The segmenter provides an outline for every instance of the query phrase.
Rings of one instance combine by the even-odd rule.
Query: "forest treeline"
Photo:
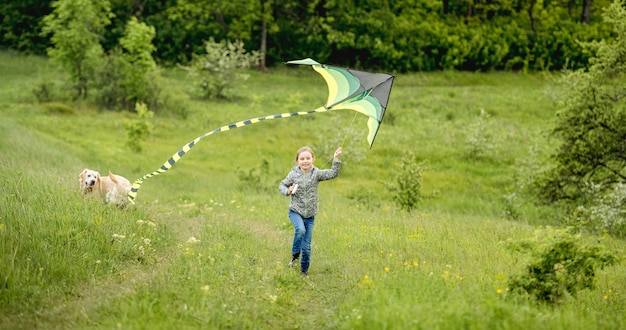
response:
[[[604,23],[601,14],[611,1],[607,0],[371,0],[163,0],[109,0],[113,17],[101,40],[105,50],[114,48],[132,17],[156,29],[154,58],[162,65],[186,64],[196,54],[202,53],[206,40],[237,40],[243,42],[247,50],[255,50],[263,54],[261,66],[270,66],[295,58],[311,57],[320,61],[355,67],[364,67],[397,72],[448,70],[554,70],[585,67],[592,55],[579,43],[606,39],[612,36],[611,27]],[[52,12],[54,0],[0,0],[0,47],[35,54],[44,54],[51,44],[49,35],[42,34],[43,18]],[[90,0],[99,3],[107,0]]]

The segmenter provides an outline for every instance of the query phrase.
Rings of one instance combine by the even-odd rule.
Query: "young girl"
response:
[[[335,152],[331,169],[323,170],[319,169],[313,165],[315,158],[313,151],[310,147],[305,146],[299,149],[296,154],[296,164],[278,186],[279,190],[283,195],[291,197],[288,215],[295,229],[293,243],[291,252],[292,256],[289,266],[294,268],[301,254],[301,272],[304,276],[308,276],[308,270],[310,265],[311,245],[315,216],[318,212],[318,186],[320,181],[333,179],[339,175],[341,164],[338,156],[343,152],[340,146]]]

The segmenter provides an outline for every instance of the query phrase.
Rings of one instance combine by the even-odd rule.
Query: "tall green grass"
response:
[[[372,150],[365,141],[365,119],[346,111],[270,121],[210,136],[195,147],[168,172],[144,181],[135,206],[127,211],[82,198],[78,190],[78,174],[84,167],[117,173],[133,180],[155,170],[185,143],[210,130],[243,119],[283,112],[309,110],[322,104],[326,96],[324,82],[311,70],[277,69],[269,73],[251,72],[251,78],[233,102],[205,102],[190,96],[188,119],[162,113],[152,120],[156,128],[140,154],[127,149],[123,121],[134,116],[128,113],[103,112],[77,104],[75,114],[52,114],[32,100],[31,90],[40,79],[56,79],[44,59],[0,53],[0,191],[0,328],[135,328],[142,329],[201,328],[429,329],[619,329],[626,326],[625,269],[622,263],[597,273],[597,289],[585,291],[553,307],[511,294],[505,285],[509,276],[523,270],[524,258],[506,249],[502,242],[529,237],[539,226],[558,223],[558,210],[538,209],[520,197],[510,198],[526,182],[552,148],[544,134],[555,111],[548,94],[550,80],[544,76],[507,73],[482,74],[449,72],[397,76],[387,116]],[[320,212],[316,218],[312,264],[308,281],[287,266],[293,232],[287,216],[288,199],[277,192],[276,185],[289,171],[295,150],[303,144],[315,146],[318,167],[328,167],[333,148],[344,144],[343,167],[340,178],[322,183]],[[384,185],[397,174],[401,159],[409,151],[428,164],[423,183],[424,200],[413,213],[400,212]],[[468,138],[482,108],[491,115],[481,128],[494,146],[479,157],[468,157]],[[185,75],[173,70],[165,72],[171,88],[186,91],[192,87]],[[266,161],[268,170],[256,185],[241,179],[237,173],[258,167]],[[618,254],[624,250],[625,243],[604,235],[596,240]]]

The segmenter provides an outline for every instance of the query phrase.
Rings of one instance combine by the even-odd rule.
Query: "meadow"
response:
[[[365,116],[342,111],[268,121],[207,137],[167,172],[144,181],[135,206],[125,210],[84,199],[78,189],[78,174],[85,168],[117,173],[133,181],[155,170],[183,145],[210,130],[245,119],[285,112],[313,110],[324,103],[327,91],[323,79],[310,69],[276,68],[264,73],[253,72],[231,101],[204,101],[191,94],[193,86],[185,73],[172,68],[163,72],[167,86],[181,98],[179,113],[158,113],[151,121],[155,128],[138,153],[128,149],[124,123],[135,118],[133,113],[104,111],[77,102],[71,112],[57,112],[36,101],[33,92],[43,81],[63,83],[46,59],[0,52],[0,329],[297,329],[622,329],[626,327],[626,267],[622,262],[596,273],[596,289],[581,292],[553,306],[511,293],[507,287],[508,278],[523,271],[525,257],[508,249],[505,243],[530,237],[541,228],[560,225],[564,216],[556,209],[535,206],[522,197],[521,191],[549,156],[554,145],[546,133],[556,115],[553,74],[441,72],[397,75],[386,116],[372,149],[367,146]],[[293,229],[287,217],[288,199],[278,193],[277,185],[292,165],[295,152],[302,145],[311,145],[317,153],[316,166],[328,169],[334,148],[344,146],[342,173],[338,178],[320,185],[320,212],[316,217],[312,262],[308,280],[288,266]],[[400,210],[386,184],[393,183],[407,154],[423,165],[422,202],[410,212]],[[626,242],[606,235],[586,237],[622,255]]]

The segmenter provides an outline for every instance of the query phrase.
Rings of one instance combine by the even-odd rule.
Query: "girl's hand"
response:
[[[340,147],[335,151],[334,156],[334,161],[338,161],[339,159],[339,155],[341,155],[342,151],[342,147]]]

